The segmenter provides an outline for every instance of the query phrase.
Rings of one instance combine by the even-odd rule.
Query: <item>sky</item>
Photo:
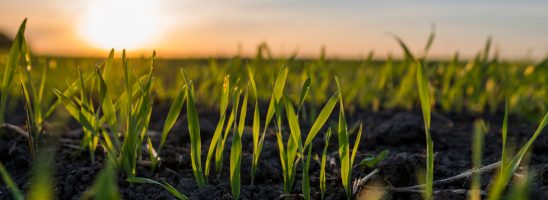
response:
[[[125,48],[134,54],[148,55],[155,49],[160,57],[198,57],[231,56],[240,52],[245,55],[254,55],[258,44],[266,42],[276,56],[288,56],[295,52],[302,57],[317,57],[322,46],[326,47],[327,55],[331,57],[348,58],[360,58],[375,50],[376,57],[385,57],[389,54],[401,56],[401,50],[395,41],[387,32],[397,34],[417,53],[424,47],[433,24],[435,24],[436,37],[430,53],[432,57],[448,58],[458,51],[464,58],[474,56],[484,45],[487,38],[492,36],[494,46],[503,58],[518,59],[529,57],[541,59],[548,55],[548,1],[533,0],[515,1],[467,1],[413,1],[409,0],[383,1],[261,0],[237,0],[229,1],[197,0],[36,0],[0,0],[0,31],[13,38],[22,19],[28,18],[26,35],[34,52],[41,54],[76,56],[106,56],[109,48]]]

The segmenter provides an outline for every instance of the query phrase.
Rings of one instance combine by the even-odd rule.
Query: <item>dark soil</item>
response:
[[[425,167],[425,143],[422,116],[418,110],[413,111],[386,110],[375,113],[367,111],[356,112],[349,116],[349,127],[363,121],[364,133],[356,160],[356,164],[368,154],[375,154],[385,149],[391,150],[389,156],[375,167],[380,170],[370,183],[376,187],[393,188],[417,185],[417,173]],[[500,130],[503,114],[477,116],[472,114],[434,113],[432,119],[432,132],[435,149],[435,180],[454,176],[471,168],[471,142],[474,119],[483,118],[489,125],[489,131],[485,137],[483,164],[487,165],[500,160],[501,143]],[[151,178],[157,180],[164,180],[192,199],[231,199],[228,171],[230,136],[226,143],[223,169],[220,175],[214,175],[214,166],[207,186],[198,188],[194,180],[189,153],[189,140],[186,128],[186,117],[182,116],[169,136],[167,145],[161,150],[162,164],[155,172],[144,164],[138,166],[138,176]],[[81,135],[77,130],[63,132],[60,136],[45,136],[59,141],[55,157],[55,193],[58,199],[79,199],[84,191],[91,186],[104,161],[104,154],[99,149],[95,154],[95,159],[92,163],[89,152],[76,149]],[[243,138],[242,181],[241,199],[278,199],[283,189],[283,180],[275,134],[268,131],[255,180],[255,185],[250,185],[250,168],[252,148],[251,135],[245,133]],[[24,190],[28,188],[31,177],[32,158],[28,150],[28,143],[26,138],[4,128],[0,137],[0,159],[17,184]],[[537,168],[531,171],[537,172],[531,188],[531,199],[548,199],[548,179],[544,178],[544,164],[548,164],[548,157],[545,153],[548,149],[548,136],[545,130],[535,143],[529,163]],[[155,185],[131,184],[124,181],[124,175],[120,173],[117,180],[124,199],[174,199],[164,189]],[[338,173],[337,136],[331,138],[329,151],[332,162],[327,165],[328,190],[325,199],[346,199]],[[536,123],[530,123],[511,116],[509,126],[510,144],[520,145],[531,136],[536,127]],[[467,194],[453,189],[469,189],[469,179],[462,179],[441,185],[435,185],[436,199],[467,199]],[[201,115],[203,157],[205,156],[216,121],[216,111],[208,115]],[[319,162],[312,160],[310,172],[313,198],[320,199],[318,176],[320,167]],[[386,190],[385,199],[421,199],[421,194],[414,192],[398,192]],[[371,172],[374,168],[355,166],[352,178],[360,178]],[[313,152],[319,154],[324,147],[324,137],[322,132],[314,141]],[[161,130],[164,112],[158,112],[157,116],[153,116],[152,130]],[[300,174],[299,172],[291,197],[300,199]],[[10,193],[2,182],[0,190],[0,199],[11,199]],[[493,173],[487,173],[482,176],[482,189],[486,190]],[[378,191],[370,192],[363,190],[359,198]],[[366,187],[367,191],[371,191],[371,187]]]

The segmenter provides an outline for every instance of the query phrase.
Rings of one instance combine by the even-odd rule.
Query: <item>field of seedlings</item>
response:
[[[470,199],[548,199],[548,136],[545,127],[548,123],[548,60],[502,60],[491,48],[490,38],[474,59],[460,58],[457,52],[451,60],[433,60],[428,57],[429,48],[435,44],[433,32],[421,52],[414,52],[396,35],[391,36],[402,48],[402,59],[375,60],[373,52],[361,60],[327,59],[323,49],[316,59],[286,58],[273,57],[267,44],[258,45],[255,58],[240,57],[203,59],[156,59],[156,51],[143,58],[128,58],[124,50],[113,50],[102,58],[45,57],[31,54],[25,36],[24,20],[9,51],[0,55],[0,164],[0,199],[32,200],[69,199]]]

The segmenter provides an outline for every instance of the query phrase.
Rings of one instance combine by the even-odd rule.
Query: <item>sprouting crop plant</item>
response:
[[[301,58],[296,55],[276,57],[266,43],[259,45],[255,56],[240,55],[224,58],[194,59],[177,59],[165,58],[153,51],[151,56],[133,57],[131,52],[110,50],[104,59],[44,56],[34,52],[32,42],[25,37],[26,20],[24,19],[7,52],[0,51],[0,83],[0,199],[227,199],[431,199],[461,197],[472,199],[531,199],[533,192],[544,194],[548,186],[541,177],[548,164],[544,155],[548,108],[548,60],[506,60],[497,53],[496,40],[489,38],[478,54],[472,57],[457,52],[447,60],[428,55],[435,41],[433,29],[420,53],[416,53],[400,38],[391,33],[403,51],[403,56],[389,54],[386,58],[380,58],[372,51],[360,59],[334,59],[323,47],[318,58]]]

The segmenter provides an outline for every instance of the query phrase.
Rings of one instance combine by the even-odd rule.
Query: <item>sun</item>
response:
[[[136,49],[143,48],[150,44],[158,34],[159,24],[159,16],[156,10],[157,4],[157,0],[97,0],[92,2],[81,24],[80,32],[83,38],[91,45],[99,48],[106,49],[114,48],[117,49]]]

